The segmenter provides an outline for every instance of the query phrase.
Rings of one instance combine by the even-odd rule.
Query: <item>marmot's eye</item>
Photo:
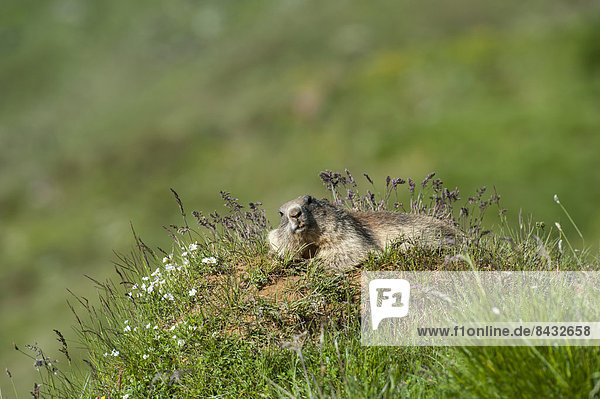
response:
[[[283,212],[281,211],[279,211],[280,216],[283,217]]]

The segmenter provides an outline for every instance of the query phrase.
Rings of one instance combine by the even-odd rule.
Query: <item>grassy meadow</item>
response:
[[[466,197],[484,184],[500,193],[508,226],[519,231],[519,214],[546,224],[546,235],[558,221],[576,249],[588,248],[590,263],[596,266],[600,244],[600,111],[600,7],[589,1],[504,2],[493,5],[467,0],[449,3],[381,1],[367,4],[356,1],[320,2],[305,0],[235,2],[58,0],[42,2],[6,0],[0,13],[0,369],[9,368],[13,378],[0,377],[2,397],[13,397],[12,381],[23,398],[39,376],[29,359],[12,348],[36,343],[53,356],[60,346],[52,329],[63,332],[74,359],[85,357],[77,322],[65,302],[79,303],[66,290],[87,297],[102,310],[87,274],[102,284],[129,253],[137,247],[129,224],[153,251],[179,249],[162,225],[181,224],[181,216],[169,188],[175,188],[189,212],[222,210],[221,190],[229,192],[243,204],[262,201],[267,219],[276,224],[278,205],[301,194],[328,195],[318,177],[320,171],[350,169],[363,184],[362,171],[376,181],[370,191],[385,193],[385,176],[421,179],[434,170],[449,188],[459,187]],[[259,352],[238,342],[208,338],[206,354],[165,339],[163,351],[213,361],[232,346],[240,347],[232,361],[250,361],[284,391],[280,391],[256,373],[244,381],[272,394],[308,395],[307,390],[346,393],[414,386],[426,393],[444,376],[449,396],[459,380],[475,389],[485,381],[513,381],[518,369],[492,374],[456,366],[456,376],[440,370],[439,354],[410,350],[364,351],[348,330],[324,331],[326,344],[305,349],[306,373],[296,351]],[[556,371],[582,380],[587,393],[599,368],[588,351],[547,349],[541,355],[556,358]],[[178,316],[189,310],[191,283],[218,272],[200,261],[216,255],[205,249],[190,261],[194,272],[172,283],[188,289],[179,293]],[[526,349],[494,352],[488,349],[473,353],[453,351],[448,362],[504,364],[507,356],[532,362]],[[258,287],[280,272],[257,243],[246,282]],[[394,364],[396,368],[363,384],[367,369],[355,369],[357,356],[366,364]],[[336,363],[326,373],[346,373],[345,385],[328,386],[320,370],[325,357]],[[150,385],[151,361],[125,373],[142,388]],[[146,309],[165,327],[175,322],[164,318],[170,307],[154,309],[160,301]],[[553,197],[556,193],[586,238],[583,242]],[[130,268],[131,279],[149,277],[163,259],[158,255],[152,270]],[[116,314],[109,319],[121,330],[132,315]],[[99,351],[103,373],[123,367],[121,363],[110,364]],[[555,381],[542,371],[534,382]],[[232,260],[224,255],[216,265],[229,265]],[[502,225],[490,213],[489,225]],[[220,319],[208,331],[221,331]],[[226,367],[216,381],[227,381]],[[559,369],[578,364],[577,372]]]
[[[497,237],[486,234],[482,215],[495,211],[502,214],[496,194],[486,195],[481,192],[463,203],[443,190],[440,180],[426,179],[420,188],[399,179],[401,185],[391,184],[383,197],[357,194],[355,184],[347,184],[354,192],[354,210],[390,209],[398,195],[412,212],[453,218],[467,233],[463,244],[437,249],[418,245],[404,252],[396,246],[369,257],[359,268],[343,273],[328,272],[319,261],[298,261],[271,255],[266,244],[267,220],[259,204],[242,205],[227,193],[220,193],[227,209],[208,215],[193,211],[194,223],[188,222],[186,210],[175,193],[182,217],[181,223],[167,228],[173,241],[170,250],[149,247],[136,235],[137,249],[119,259],[113,279],[103,282],[93,280],[100,303],[89,302],[88,295],[76,296],[68,303],[76,317],[77,343],[85,345],[84,364],[77,367],[69,349],[71,344],[56,330],[60,347],[54,355],[35,345],[16,349],[33,360],[40,374],[32,392],[34,397],[79,398],[83,397],[136,398],[280,397],[285,398],[509,397],[596,397],[600,391],[600,353],[598,347],[365,347],[360,345],[360,270],[558,270],[600,270],[599,261],[590,262],[578,252],[565,253],[558,234],[553,234],[540,224],[521,223],[518,230],[510,230],[502,215]],[[337,199],[344,198],[346,182],[338,184],[343,175],[322,178]],[[412,195],[402,195],[406,186]]]

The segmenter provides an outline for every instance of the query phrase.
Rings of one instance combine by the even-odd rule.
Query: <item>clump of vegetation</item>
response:
[[[270,226],[260,203],[241,204],[227,192],[221,192],[226,214],[192,212],[196,223],[191,225],[181,200],[173,190],[184,224],[165,227],[174,241],[170,250],[149,248],[134,231],[135,249],[128,255],[119,256],[115,269],[118,279],[101,282],[93,280],[100,298],[97,306],[85,297],[74,296],[77,302],[70,301],[81,343],[86,349],[85,368],[60,368],[36,346],[30,348],[41,379],[31,392],[34,397],[160,398],[165,397],[303,397],[312,398],[347,397],[369,398],[463,396],[482,397],[518,395],[522,397],[585,395],[596,392],[600,359],[597,348],[470,348],[362,347],[360,340],[360,269],[343,274],[330,274],[315,261],[291,261],[270,255],[265,237]],[[522,221],[518,232],[509,232],[497,192],[485,199],[485,188],[463,201],[457,188],[450,191],[431,173],[418,186],[413,180],[387,177],[381,195],[370,177],[364,175],[371,188],[361,195],[354,177],[347,170],[343,173],[325,171],[319,175],[336,204],[358,210],[394,209],[431,215],[458,224],[470,239],[462,248],[428,249],[422,246],[403,251],[392,248],[384,253],[372,255],[361,268],[365,270],[428,270],[460,268],[453,260],[461,252],[474,261],[473,266],[481,270],[528,270],[571,269],[583,264],[583,255],[563,252],[560,237],[540,224]],[[491,207],[498,207],[499,223],[492,235],[484,217]],[[63,355],[71,362],[66,340],[57,332]],[[598,269],[597,261],[587,267]]]
[[[398,210],[437,217],[455,224],[462,229],[472,242],[477,242],[491,230],[483,230],[483,222],[486,209],[497,205],[500,217],[506,211],[499,206],[500,197],[496,192],[487,199],[483,199],[487,189],[483,187],[477,190],[475,195],[467,199],[461,207],[455,205],[461,200],[458,187],[451,191],[443,186],[443,181],[438,178],[434,179],[436,173],[430,173],[419,185],[412,179],[393,178],[387,176],[384,192],[379,199],[371,190],[377,191],[371,178],[367,174],[363,175],[372,187],[362,196],[357,190],[357,184],[350,172],[346,169],[344,174],[327,170],[319,175],[326,187],[332,194],[334,203],[358,211]],[[398,188],[406,184],[409,194],[408,202],[405,204],[399,200]]]

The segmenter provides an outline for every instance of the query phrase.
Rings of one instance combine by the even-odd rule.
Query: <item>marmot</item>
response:
[[[268,237],[271,249],[281,255],[287,255],[307,259],[314,258],[323,260],[327,268],[339,271],[351,269],[364,261],[370,251],[380,251],[392,243],[399,243],[401,248],[408,248],[416,240],[437,247],[455,242],[460,235],[458,229],[448,223],[430,216],[387,211],[367,212],[352,211],[333,205],[326,200],[318,200],[308,194],[283,204],[279,210],[281,219],[279,227],[269,232]]]

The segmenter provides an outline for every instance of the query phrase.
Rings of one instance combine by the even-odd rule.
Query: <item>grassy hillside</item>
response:
[[[272,222],[281,203],[302,193],[324,194],[316,175],[327,168],[363,170],[374,176],[423,176],[435,169],[450,187],[461,186],[467,193],[484,184],[494,185],[503,196],[509,222],[515,227],[520,209],[549,225],[559,220],[575,243],[577,236],[551,198],[557,193],[582,230],[588,247],[600,248],[599,173],[600,82],[599,9],[594,2],[507,2],[492,6],[469,0],[451,3],[382,1],[369,6],[352,0],[324,4],[312,1],[205,2],[113,1],[96,2],[59,0],[38,3],[10,0],[2,2],[0,17],[0,285],[0,367],[10,367],[21,390],[32,377],[29,365],[14,353],[11,345],[38,342],[45,347],[55,342],[51,330],[58,327],[70,340],[72,319],[65,305],[67,287],[80,294],[90,288],[84,272],[102,280],[112,272],[113,250],[124,252],[130,247],[130,220],[149,246],[169,247],[168,235],[156,226],[173,223],[177,216],[168,188],[173,186],[190,205],[206,212],[219,207],[218,190],[232,191],[242,202],[261,201]],[[11,391],[8,379],[0,378],[2,392]]]
[[[374,254],[358,269],[343,274],[327,272],[318,261],[302,262],[271,256],[265,241],[268,224],[263,210],[254,203],[244,207],[227,193],[221,193],[227,209],[208,216],[196,212],[191,222],[182,207],[183,225],[170,227],[173,243],[168,252],[148,247],[136,236],[137,250],[121,258],[113,280],[95,283],[101,304],[93,305],[89,294],[71,300],[80,342],[87,349],[78,368],[59,332],[60,354],[47,352],[39,347],[20,349],[34,359],[40,372],[37,395],[66,398],[95,397],[130,398],[249,397],[327,398],[464,397],[596,397],[600,384],[600,353],[598,347],[362,347],[360,335],[360,270],[527,270],[600,270],[599,262],[575,253],[565,253],[557,243],[562,236],[539,225],[522,224],[517,232],[498,225],[492,237],[482,231],[480,212],[498,213],[496,194],[475,196],[473,201],[454,201],[430,186],[439,184],[431,179],[424,190],[409,196],[403,185],[390,190],[393,200],[383,201],[390,209],[397,195],[407,208],[434,215],[455,215],[456,222],[465,225],[468,239],[461,246],[436,250],[418,245],[404,252],[395,247],[381,254]],[[370,195],[354,206],[359,209],[373,209]],[[437,199],[432,204],[442,204],[439,210],[427,203],[431,195]]]

